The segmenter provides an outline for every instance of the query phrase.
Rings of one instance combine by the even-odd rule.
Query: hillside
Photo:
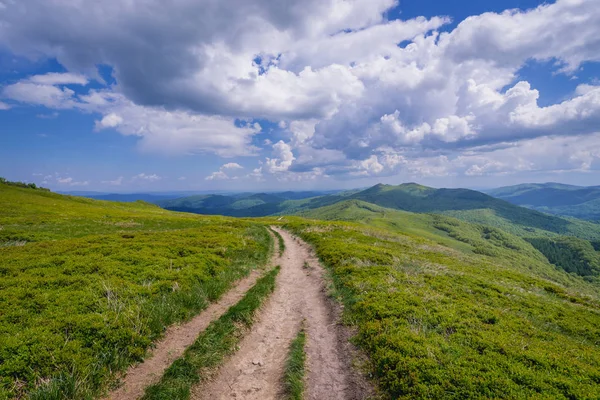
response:
[[[584,221],[572,219],[566,219],[517,206],[507,202],[476,191],[465,189],[436,189],[414,184],[404,184],[396,186],[379,184],[369,189],[345,196],[323,196],[303,202],[287,202],[288,209],[281,211],[280,214],[295,213],[302,213],[308,210],[334,204],[351,198],[387,208],[418,213],[434,213],[448,215],[468,222],[472,222],[499,228],[510,233],[525,237],[532,236],[553,236],[560,235],[575,236],[588,240],[600,240],[600,225]]]
[[[317,192],[313,191],[295,192],[288,191],[288,192],[264,193],[244,193],[232,195],[217,195],[219,194],[190,196],[173,199],[166,199],[155,203],[168,210],[194,213],[206,215],[220,215],[238,217],[260,217],[276,214],[288,208],[288,204],[305,203],[305,199],[316,198],[323,196],[327,197],[329,192]]]
[[[497,198],[505,200],[511,203],[548,213],[596,221],[600,221],[600,187],[584,187],[552,183],[544,184],[525,184],[489,190],[487,193]]]
[[[301,215],[249,220],[174,213],[144,202],[121,203],[58,195],[46,190],[0,185],[0,398],[64,399],[97,398],[129,364],[144,359],[147,349],[163,335],[167,326],[191,318],[232,287],[232,282],[265,263],[273,247],[265,225],[279,225],[289,231],[279,231],[283,281],[274,280],[277,271],[264,277],[260,287],[207,328],[165,372],[159,382],[146,387],[145,399],[190,398],[190,387],[207,379],[206,366],[216,367],[234,353],[241,337],[251,330],[238,355],[256,366],[256,345],[267,358],[282,335],[294,334],[282,321],[275,332],[267,318],[254,329],[247,309],[258,310],[262,302],[253,294],[273,291],[276,301],[267,303],[266,314],[283,320],[293,314],[293,325],[301,327],[302,314],[315,308],[300,306],[310,286],[310,302],[325,292],[326,283],[313,274],[316,260],[289,232],[293,232],[311,244],[331,274],[334,297],[344,304],[343,321],[357,329],[354,341],[369,358],[368,368],[383,395],[400,399],[451,398],[598,398],[600,394],[600,307],[597,248],[587,240],[554,236],[520,237],[494,227],[462,221],[439,213],[418,213],[386,208],[353,197],[360,196],[401,206],[411,197],[424,200],[418,210],[432,208],[443,198],[438,190],[415,185],[400,187],[379,186],[364,191],[282,202],[298,208],[323,202],[330,205],[300,211]],[[342,325],[319,318],[329,314],[324,307],[318,314],[305,316],[323,328]],[[464,206],[475,198],[461,191],[450,196]],[[235,201],[266,201],[272,196],[247,194]],[[320,352],[333,351],[341,338],[331,337]],[[309,365],[325,377],[330,371],[325,364]],[[314,346],[316,336],[309,323],[307,346]],[[391,201],[388,195],[399,189],[407,198]],[[262,332],[273,332],[268,343],[259,342]],[[270,371],[273,382],[280,382],[279,371]],[[217,385],[217,392],[227,394],[228,385]]]
[[[325,263],[333,277],[335,295],[344,305],[344,319],[358,331],[354,340],[370,358],[370,371],[387,398],[400,399],[542,398],[547,399],[588,399],[600,397],[599,373],[600,369],[600,305],[597,286],[551,265],[540,252],[524,240],[494,228],[466,223],[446,216],[405,213],[381,208],[355,199],[315,210],[304,212],[304,216],[332,219],[329,221],[307,220],[295,217],[283,217],[285,227],[313,245],[319,258]]]
[[[441,245],[447,246],[470,254],[475,253],[508,260],[512,262],[523,262],[531,265],[533,261],[540,262],[545,265],[543,275],[547,277],[553,276],[555,280],[558,275],[546,268],[549,263],[564,271],[591,278],[600,282],[600,252],[595,251],[592,243],[586,240],[573,237],[556,236],[551,238],[545,237],[529,237],[523,238],[490,226],[462,221],[448,216],[433,214],[423,214],[394,210],[358,200],[348,200],[328,206],[299,213],[302,217],[322,220],[359,222],[370,226],[383,228],[410,236],[429,239]],[[519,261],[520,256],[525,257]]]
[[[279,194],[246,194],[238,196],[211,195],[205,196],[194,196],[160,202],[159,205],[170,210],[212,215],[222,215],[238,217],[260,217],[274,215],[291,215],[331,205],[351,199],[359,200],[387,208],[418,213],[435,213],[448,215],[467,221],[496,227],[520,236],[552,236],[561,235],[574,236],[589,240],[600,240],[600,225],[575,219],[567,219],[518,206],[483,193],[467,189],[436,189],[412,183],[395,186],[379,184],[365,190],[351,191],[299,199],[286,198]]]
[[[0,399],[20,397],[28,393],[34,398],[87,398],[100,392],[115,375],[133,362],[141,360],[152,343],[162,335],[166,326],[187,319],[196,314],[230,288],[232,282],[266,262],[271,246],[271,239],[263,225],[240,220],[173,213],[144,202],[118,203],[61,195],[45,191],[0,184]]]

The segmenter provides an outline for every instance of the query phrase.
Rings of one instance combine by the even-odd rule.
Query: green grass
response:
[[[286,391],[286,398],[289,400],[302,400],[304,391],[305,362],[306,358],[304,347],[306,342],[306,334],[303,327],[298,333],[296,337],[292,342],[290,346],[288,357],[286,361],[284,379],[284,383]]]
[[[277,239],[278,243],[278,246],[279,256],[283,256],[284,253],[286,248],[284,240],[280,233],[274,230],[269,228],[272,233],[274,234]]]
[[[174,361],[158,383],[147,388],[143,400],[174,400],[189,399],[191,387],[204,379],[203,371],[217,366],[226,356],[234,351],[242,336],[252,325],[256,312],[266,298],[275,289],[275,280],[279,270],[279,266],[269,272],[257,282],[237,304],[232,307],[216,321],[210,324],[206,330],[202,332],[192,346],[187,349],[182,357]]]
[[[265,227],[253,222],[220,217],[204,217],[169,212],[145,203],[114,203],[60,195],[49,192],[0,184],[0,399],[29,396],[34,399],[70,398],[75,399],[92,398],[105,389],[115,375],[131,364],[143,359],[149,346],[162,335],[168,325],[191,318],[230,288],[234,281],[248,274],[252,269],[266,264],[273,242]]]
[[[568,272],[587,277],[589,279],[598,279],[600,276],[600,255],[589,241],[573,237],[559,237],[557,238],[531,238],[527,240],[537,249],[553,264]]]
[[[464,251],[441,245],[417,235],[404,234],[390,228],[374,227],[364,223],[320,222],[286,217],[286,227],[313,245],[319,257],[332,274],[337,296],[344,304],[344,321],[357,329],[355,341],[370,357],[373,375],[383,393],[394,399],[433,399],[497,398],[506,399],[600,399],[600,306],[598,287],[554,268],[529,244],[506,233],[477,227],[458,221],[456,234],[462,234],[461,240],[477,239],[476,243],[467,245],[472,249],[480,246],[483,252]]]

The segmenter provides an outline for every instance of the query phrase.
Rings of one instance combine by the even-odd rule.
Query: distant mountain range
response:
[[[249,206],[283,200],[295,200],[335,193],[339,193],[339,189],[330,191],[313,191],[293,192],[293,191],[269,193],[262,193],[258,194],[254,193],[223,191],[200,191],[166,192],[130,193],[113,193],[89,191],[59,191],[60,194],[90,198],[100,200],[123,202],[127,202],[144,201],[155,204],[169,204],[166,200],[173,200],[178,199],[173,204],[179,204],[179,198],[182,204],[191,204],[195,207],[202,204],[202,199],[207,199],[207,207],[212,209],[215,205],[220,207],[238,200],[250,199],[245,206],[243,201],[238,207],[246,208]],[[238,199],[234,201],[219,201],[226,198]],[[190,211],[202,214],[215,214],[212,212],[202,212]]]
[[[163,192],[128,193],[115,193],[91,191],[58,191],[57,193],[68,195],[84,197],[100,200],[127,202],[134,202],[140,200],[155,203],[162,200],[179,198],[189,196],[207,194],[209,193],[214,194],[220,192],[196,191],[185,191]],[[223,194],[229,194],[232,192],[223,192]]]
[[[568,185],[556,183],[544,183],[542,184],[524,184],[487,190],[486,193],[497,198],[502,199],[514,204],[526,207],[547,213],[595,221],[600,221],[600,186],[587,187]]]
[[[159,201],[157,204],[169,210],[240,217],[260,217],[274,215],[304,214],[309,211],[351,200],[358,200],[390,209],[421,213],[433,213],[449,215],[466,221],[493,226],[523,237],[535,235],[570,235],[592,240],[600,240],[600,225],[578,220],[569,220],[522,207],[477,191],[466,189],[437,189],[413,183],[409,183],[395,186],[379,184],[365,190],[358,190],[311,197],[315,193],[311,192],[294,193],[290,192],[270,194],[260,193],[229,196],[221,195],[211,195],[195,196]]]

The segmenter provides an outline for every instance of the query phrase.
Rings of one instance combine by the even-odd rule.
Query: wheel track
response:
[[[352,366],[353,356],[342,327],[337,323],[338,315],[332,302],[326,295],[324,271],[316,258],[311,255],[310,247],[284,230],[273,227],[283,237],[286,247],[284,254],[276,261],[281,267],[275,291],[262,309],[252,331],[242,339],[239,350],[220,368],[211,381],[200,384],[193,388],[191,398],[196,400],[231,399],[258,400],[279,399],[284,397],[282,382],[285,360],[291,343],[304,320],[307,334],[306,352],[307,356],[307,370],[305,400],[327,400],[362,399],[367,397],[369,390],[365,380]]]

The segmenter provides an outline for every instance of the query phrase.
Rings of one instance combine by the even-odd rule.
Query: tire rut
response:
[[[274,292],[261,311],[252,331],[242,339],[239,350],[227,360],[210,381],[198,385],[193,388],[191,398],[197,400],[229,399],[260,400],[284,398],[282,380],[285,362],[291,343],[304,320],[307,336],[306,350],[307,360],[307,369],[305,399],[314,400],[330,399],[335,400],[367,398],[368,386],[360,374],[352,368],[353,354],[342,326],[338,324],[338,311],[327,296],[325,286],[324,271],[308,245],[284,230],[273,227],[283,237],[286,247],[284,254],[277,261],[281,268]]]
[[[211,322],[217,319],[233,305],[237,303],[264,273],[264,269],[258,269],[253,271],[246,277],[238,281],[232,289],[222,295],[218,301],[213,303],[191,320],[181,325],[176,325],[168,328],[163,338],[157,342],[149,357],[139,364],[130,367],[122,380],[122,384],[116,389],[110,392],[106,399],[111,400],[136,400],[142,396],[146,387],[158,382],[167,368],[171,365],[173,361],[182,356],[186,348],[192,345],[202,331],[206,329]]]

